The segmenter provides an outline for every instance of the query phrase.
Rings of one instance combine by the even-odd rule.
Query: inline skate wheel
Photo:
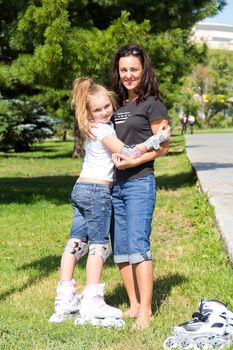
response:
[[[75,319],[74,324],[80,326],[82,326],[86,324],[87,322],[84,318],[80,317],[79,317]]]
[[[107,318],[105,319],[101,322],[101,326],[106,327],[113,327],[122,328],[125,324],[125,322],[121,319],[111,318]]]
[[[177,342],[177,338],[174,336],[172,336],[168,338],[164,341],[163,346],[164,350],[177,349],[179,349],[179,343]]]
[[[213,336],[212,336],[208,338],[208,342],[212,345],[212,349],[220,349],[220,347],[223,347],[227,345],[227,341],[225,341],[223,337]]]
[[[49,318],[49,322],[52,323],[61,323],[67,320],[74,319],[76,316],[77,318],[77,313],[55,313]]]
[[[195,342],[196,346],[201,349],[205,347],[209,350],[209,349],[213,349],[209,346],[211,346],[210,342],[207,337],[201,337],[195,340]]]

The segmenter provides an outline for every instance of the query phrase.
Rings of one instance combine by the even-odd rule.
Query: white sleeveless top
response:
[[[86,139],[85,144],[85,155],[81,173],[80,172],[80,177],[94,178],[108,181],[113,182],[113,177],[114,165],[112,161],[112,152],[103,145],[102,140],[107,136],[116,135],[112,122],[107,123],[98,123],[98,128],[94,128],[94,132],[96,136],[95,140]]]

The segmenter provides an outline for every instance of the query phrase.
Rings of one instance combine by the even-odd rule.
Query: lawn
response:
[[[155,171],[157,182],[157,204],[154,216],[151,240],[154,260],[154,285],[153,306],[154,318],[149,328],[142,333],[132,330],[133,321],[128,320],[124,329],[110,329],[96,328],[89,326],[81,327],[75,326],[71,320],[61,324],[49,324],[48,320],[53,311],[56,285],[59,277],[59,264],[62,251],[68,236],[72,213],[70,202],[70,193],[81,169],[82,159],[72,159],[71,154],[73,146],[72,142],[47,142],[36,145],[33,152],[16,154],[0,154],[0,191],[1,255],[0,266],[1,274],[0,297],[0,350],[71,350],[95,350],[99,349],[110,350],[157,350],[162,349],[163,340],[170,335],[173,326],[190,319],[192,314],[197,308],[200,298],[216,299],[226,302],[233,309],[232,291],[233,287],[232,269],[215,225],[213,208],[209,205],[206,195],[199,192],[195,175],[185,153],[184,137],[175,134],[172,138],[169,154],[155,161]],[[127,297],[121,282],[117,268],[110,256],[104,270],[103,280],[106,284],[106,301],[124,310],[127,308]],[[76,267],[75,278],[78,283],[78,293],[85,286],[85,259]]]

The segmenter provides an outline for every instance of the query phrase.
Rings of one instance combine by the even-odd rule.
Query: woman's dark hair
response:
[[[112,61],[110,72],[112,88],[118,97],[119,103],[121,106],[128,97],[127,89],[123,85],[120,80],[119,71],[119,62],[120,58],[129,56],[133,56],[137,57],[140,61],[142,65],[142,75],[137,94],[137,103],[145,100],[149,96],[155,96],[155,98],[162,99],[162,98],[155,75],[153,71],[152,65],[149,57],[146,53],[143,48],[142,48],[136,44],[127,44],[119,49],[116,53]]]

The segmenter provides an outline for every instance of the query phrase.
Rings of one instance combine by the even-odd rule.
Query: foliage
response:
[[[190,76],[186,78],[183,90],[184,101],[185,100],[185,96],[189,98],[192,103],[198,105],[198,109],[203,115],[207,126],[211,125],[210,120],[217,114],[221,112],[224,115],[230,114],[230,111],[232,107],[233,89],[232,80],[233,82],[233,53],[229,51],[219,50],[209,50],[205,62],[197,65]]]
[[[24,151],[28,151],[34,142],[50,137],[53,133],[53,119],[46,115],[44,108],[36,102],[27,100],[27,101],[13,99],[9,100],[4,100],[0,101],[1,110],[0,115],[0,149],[6,151],[13,150],[17,152]]]
[[[110,63],[114,53],[119,46],[128,42],[139,42],[149,53],[152,59],[162,89],[165,93],[165,101],[170,108],[180,87],[182,76],[190,71],[193,64],[198,61],[203,53],[201,49],[198,51],[194,45],[190,43],[187,44],[187,34],[179,29],[166,32],[156,36],[150,33],[151,27],[149,21],[146,20],[139,25],[135,21],[129,20],[129,13],[122,12],[121,17],[111,24],[108,29],[101,31],[95,28],[91,30],[77,29],[71,29],[63,33],[63,40],[60,32],[59,37],[60,43],[56,42],[55,46],[51,45],[51,41],[45,36],[44,45],[40,44],[35,50],[34,54],[25,54],[20,56],[12,65],[12,70],[15,71],[20,83],[35,85],[48,86],[51,88],[69,88],[73,79],[77,76],[83,75],[92,76],[92,78],[106,85],[109,84],[108,72]],[[20,38],[15,42],[20,42]],[[56,21],[60,20],[57,16]]]
[[[67,132],[73,130],[74,118],[73,111],[71,110],[70,91],[65,89],[57,89],[47,86],[41,88],[38,94],[34,97],[36,101],[46,106],[46,111],[55,118],[56,123],[54,131],[55,134],[62,137],[63,141],[65,141],[67,136]]]
[[[17,16],[20,11],[24,11],[28,4],[28,0],[0,0],[1,15],[0,28],[0,61],[7,63],[12,61],[16,56],[17,58],[17,53],[14,49],[10,48],[9,43],[11,35],[14,29],[17,24]]]
[[[232,117],[228,117],[220,115],[221,114],[216,114],[209,122],[210,127],[213,128],[217,127],[222,128],[228,128],[233,127],[233,119]]]
[[[165,5],[164,1],[142,0],[135,2],[131,0],[94,0],[90,1],[84,0],[58,0],[50,2],[46,0],[0,0],[1,12],[0,33],[1,31],[0,44],[0,59],[6,62],[10,61],[17,56],[17,50],[13,49],[9,45],[11,35],[15,33],[17,26],[18,19],[25,18],[25,22],[21,24],[20,32],[24,33],[28,30],[27,49],[32,49],[32,45],[35,40],[43,40],[43,14],[45,7],[48,18],[51,18],[51,9],[57,14],[60,7],[66,5],[72,27],[84,28],[89,30],[93,27],[103,30],[107,29],[113,21],[120,17],[122,9],[131,13],[130,19],[134,20],[139,24],[146,19],[150,21],[152,33],[158,33],[177,28],[186,29],[191,29],[195,23],[207,17],[216,15],[226,4],[226,0],[221,0],[209,1],[205,0],[193,1],[181,0],[177,1],[167,0]],[[26,44],[19,40],[19,45]],[[30,27],[30,21],[35,24]]]
[[[130,20],[135,20],[138,24],[142,23],[145,19],[149,20],[151,24],[151,32],[157,34],[172,29],[180,28],[183,29],[191,29],[195,23],[205,18],[206,17],[213,16],[223,9],[226,2],[221,0],[213,1],[202,0],[196,1],[178,0],[174,1],[170,0],[163,1],[145,0],[138,0],[137,2],[130,0],[99,0],[87,1],[83,0],[78,2],[75,0],[70,0],[68,6],[68,10],[71,14],[71,21],[80,27],[90,28],[91,25],[99,29],[104,30],[121,15],[121,11],[122,9],[130,13]]]
[[[164,93],[164,99],[169,109],[173,105],[180,90],[183,76],[189,74],[194,65],[200,60],[204,53],[202,49],[198,49],[188,40],[191,27],[195,22],[208,16],[216,14],[225,4],[225,0],[191,2],[186,0],[173,1],[169,0],[165,6],[163,1],[156,2],[151,0],[132,2],[132,0],[94,0],[90,1],[82,0],[78,1],[70,0],[40,0],[20,1],[14,6],[16,1],[12,0],[9,4],[2,0],[4,7],[4,34],[9,47],[4,50],[13,53],[11,60],[9,55],[9,60],[13,64],[4,72],[0,67],[0,84],[2,88],[2,95],[6,98],[19,98],[22,94],[31,96],[35,99],[46,100],[47,112],[62,118],[61,126],[64,132],[69,128],[73,120],[72,112],[69,106],[69,93],[73,79],[79,76],[88,75],[103,84],[109,85],[108,73],[111,60],[114,52],[119,46],[128,42],[137,42],[146,48],[152,59],[161,88]],[[81,149],[79,132],[75,124],[75,140],[76,148]],[[5,7],[9,9],[13,19],[8,16]],[[77,155],[81,154],[78,149]]]

